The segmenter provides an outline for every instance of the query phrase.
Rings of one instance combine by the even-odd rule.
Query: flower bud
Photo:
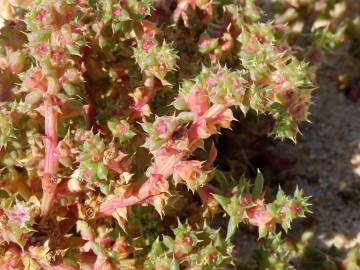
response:
[[[243,207],[248,206],[251,202],[251,196],[248,194],[242,194],[240,198],[240,205]]]
[[[17,74],[23,71],[25,67],[26,61],[26,54],[22,51],[16,51],[9,54],[9,67],[11,72],[15,74]]]
[[[204,114],[209,108],[210,107],[208,93],[204,88],[196,89],[198,88],[192,88],[190,92],[186,97],[186,102],[190,111],[194,113],[195,115],[200,116]]]
[[[176,184],[182,180],[186,182],[188,188],[194,191],[199,187],[204,185],[206,181],[207,176],[206,175],[201,169],[202,165],[202,162],[195,160],[187,160],[185,161],[181,161],[175,165],[174,170],[174,178],[175,184]]]
[[[271,222],[272,218],[271,216],[266,209],[265,204],[264,206],[263,202],[259,201],[256,205],[246,210],[246,213],[248,217],[250,224],[257,226],[265,225],[270,222]]]

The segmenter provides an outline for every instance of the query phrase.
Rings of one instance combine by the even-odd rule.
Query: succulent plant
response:
[[[224,176],[220,186],[215,180],[222,173],[213,166],[217,153],[213,137],[231,126],[237,112],[246,115],[250,111],[272,117],[273,123],[269,136],[295,141],[299,122],[306,121],[313,88],[306,63],[299,61],[285,45],[286,39],[271,22],[260,22],[262,14],[253,1],[124,0],[74,1],[33,0],[19,1],[6,1],[11,13],[0,30],[0,125],[1,247],[5,250],[0,269],[93,269],[230,269],[233,265],[231,237],[240,221],[259,227],[259,237],[276,235],[276,223],[288,230],[293,219],[304,216],[308,209],[308,200],[299,189],[291,199],[280,189],[274,202],[266,204],[263,189],[263,179],[260,172],[250,193],[250,182],[243,178],[235,184]],[[204,223],[223,211],[230,216],[227,237],[223,240],[220,233]]]

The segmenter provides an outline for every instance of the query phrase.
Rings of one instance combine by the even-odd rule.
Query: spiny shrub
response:
[[[259,228],[259,238],[280,233],[277,224],[287,231],[293,219],[305,216],[309,200],[298,189],[292,198],[280,190],[272,203],[265,203],[262,174],[258,174],[253,185],[243,177],[238,181],[230,180],[212,165],[218,152],[211,140],[224,129],[231,128],[234,112],[239,110],[244,114],[251,110],[274,118],[270,134],[276,138],[295,140],[299,122],[306,120],[313,88],[305,63],[296,59],[286,44],[284,27],[261,21],[261,13],[252,1],[196,0],[91,0],[12,0],[4,3],[9,13],[0,30],[0,134],[1,190],[0,217],[1,269],[232,269],[234,265],[233,247],[230,241],[238,225],[245,222]],[[213,217],[222,211],[230,217],[226,238],[208,225]]]

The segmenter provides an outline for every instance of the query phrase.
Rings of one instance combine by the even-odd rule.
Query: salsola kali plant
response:
[[[212,139],[224,129],[229,129],[238,109],[245,115],[250,110],[273,117],[271,133],[275,138],[295,140],[299,122],[307,120],[312,88],[306,64],[296,59],[285,44],[286,27],[260,22],[261,14],[253,1],[123,0],[76,1],[71,0],[2,1],[9,11],[0,31],[0,98],[1,192],[0,215],[1,269],[193,269],[233,269],[235,256],[230,241],[239,223],[248,223],[259,228],[259,238],[278,234],[277,224],[287,231],[293,219],[304,216],[308,209],[308,200],[299,189],[289,198],[281,189],[272,203],[266,203],[263,188],[264,180],[260,172],[253,185],[244,177],[238,181],[231,180],[213,166],[218,152]],[[230,217],[226,239],[222,238],[220,232],[210,227],[212,218],[222,211]]]

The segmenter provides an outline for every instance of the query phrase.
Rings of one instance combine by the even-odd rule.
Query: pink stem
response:
[[[213,189],[210,185],[206,184],[204,186],[200,187],[197,191],[198,194],[201,200],[204,205],[208,205],[209,203],[214,201],[214,198],[212,194],[214,194],[215,193]],[[203,167],[204,170],[209,170],[212,166],[217,156],[217,150],[213,141],[211,147],[209,154],[208,160],[205,163]]]
[[[157,91],[157,89],[154,85],[153,87],[149,87],[145,88],[145,95],[139,100],[131,106],[131,112],[129,118],[129,122],[133,122],[136,119],[141,116],[141,108],[149,102],[155,95]]]
[[[55,202],[57,181],[56,171],[57,173],[58,162],[56,153],[57,141],[57,134],[58,112],[54,109],[52,105],[46,105],[45,112],[45,159],[44,174],[42,179],[42,183],[43,195],[41,205],[41,213],[43,216],[48,214],[49,211]]]
[[[135,195],[131,195],[127,197],[116,198],[105,202],[100,205],[100,208],[97,214],[98,217],[107,216],[112,214],[116,209],[142,203],[153,197],[163,192],[155,189],[153,187],[154,180],[150,177],[145,181],[137,191]],[[164,179],[168,178],[172,174],[174,166],[182,159],[182,155],[180,156],[176,156],[168,159],[160,171],[156,173],[161,174]]]
[[[132,195],[132,196],[125,198],[118,198],[107,201],[101,204],[99,211],[98,209],[97,217],[102,217],[110,215],[115,212],[115,209],[129,206],[134,205],[143,201],[143,200],[136,196]]]
[[[190,127],[188,132],[190,148],[189,151],[168,159],[160,171],[157,171],[157,173],[162,175],[166,179],[172,175],[175,165],[180,161],[187,155],[193,152],[197,147],[197,143],[200,139],[196,135],[196,129],[198,124],[201,120],[201,118],[205,117],[214,119],[223,113],[228,107],[225,105],[213,105],[204,116],[199,117]],[[126,207],[141,203],[156,195],[150,192],[148,186],[150,186],[150,178],[148,178],[143,184],[138,191],[136,195],[132,195],[128,197],[115,198],[105,202],[101,204],[98,213],[98,217],[104,216],[111,215],[117,208]],[[200,191],[204,198],[210,198],[210,195],[206,194],[205,189]],[[212,155],[216,155],[215,150],[211,149]]]

